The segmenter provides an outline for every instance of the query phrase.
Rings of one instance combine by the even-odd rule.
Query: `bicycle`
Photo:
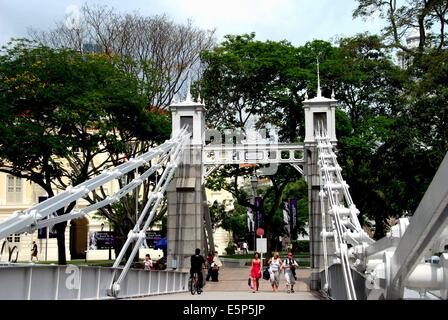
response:
[[[16,263],[17,261],[19,252],[17,246],[13,246],[6,240],[5,240],[2,245],[0,252],[0,260],[1,262],[4,253],[6,253],[8,257],[8,262]],[[15,254],[15,258],[14,256]]]
[[[189,283],[189,288],[192,295],[194,295],[196,292],[198,295],[202,293],[202,290],[199,284],[199,277],[197,272],[194,272],[193,275],[194,276],[190,278]]]

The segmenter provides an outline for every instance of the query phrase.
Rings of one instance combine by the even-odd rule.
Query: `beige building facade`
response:
[[[41,187],[34,183],[5,173],[0,173],[0,222],[6,220],[13,212],[25,210],[39,202],[39,197],[47,197],[46,192]],[[66,254],[68,260],[81,259],[81,258],[93,260],[106,260],[109,256],[109,250],[88,250],[89,232],[102,231],[109,231],[107,221],[95,218],[91,215],[83,218],[69,221],[67,225],[65,236]],[[30,261],[33,242],[34,240],[38,247],[38,259],[42,261],[57,261],[58,256],[57,243],[56,239],[51,237],[47,238],[44,231],[45,237],[40,238],[37,231],[32,233],[18,234],[8,237],[8,245],[11,250],[15,246],[18,252],[17,261],[23,262]],[[4,261],[8,260],[8,249],[4,248],[1,260]],[[86,200],[81,200],[76,207],[81,208],[88,204]],[[105,189],[114,190],[114,185],[111,182]],[[2,239],[0,246],[3,246],[4,239]],[[115,255],[112,249],[112,259]],[[57,195],[59,190],[54,190]]]
[[[213,191],[209,189],[206,189],[207,201],[210,207],[216,200],[219,204],[226,203],[226,211],[230,211],[234,208],[233,203],[234,200],[232,194],[224,190],[217,191]],[[225,249],[232,238],[231,232],[225,230],[221,228],[215,228],[213,231],[213,236],[215,245],[215,249],[219,255],[225,255],[226,253]]]

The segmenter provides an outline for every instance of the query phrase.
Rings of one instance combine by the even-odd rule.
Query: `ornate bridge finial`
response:
[[[319,99],[322,95],[321,92],[320,79],[319,62],[319,57],[315,58],[317,59],[317,79],[318,83],[317,84],[317,97],[319,97]]]
[[[186,102],[190,102],[192,101],[191,92],[191,75],[190,71],[188,71],[187,86],[187,91]]]

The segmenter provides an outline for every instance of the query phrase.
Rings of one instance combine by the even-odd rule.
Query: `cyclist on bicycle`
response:
[[[193,278],[195,272],[198,276],[199,288],[201,288],[202,290],[203,284],[203,275],[202,271],[203,265],[205,269],[205,261],[204,257],[200,254],[200,250],[198,247],[195,251],[195,254],[191,256],[190,278]]]

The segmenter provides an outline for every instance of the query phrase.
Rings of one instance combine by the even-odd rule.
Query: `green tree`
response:
[[[221,225],[222,228],[229,231],[232,231],[232,234],[234,241],[239,240],[245,238],[247,231],[247,212],[246,207],[241,206],[235,203],[234,209],[227,213],[223,218]]]
[[[358,0],[358,6],[354,13],[354,17],[366,18],[376,10],[385,23],[381,36],[385,39],[385,46],[393,48],[404,61],[401,80],[401,90],[397,92],[396,99],[391,99],[388,95],[386,101],[397,101],[399,106],[398,112],[388,117],[386,130],[372,160],[371,167],[381,168],[376,176],[378,184],[376,195],[382,205],[377,211],[396,216],[413,213],[448,149],[446,93],[447,71],[446,66],[448,61],[445,31],[447,24],[448,2],[441,0],[417,0],[402,2],[394,1]],[[416,31],[418,36],[418,43],[416,47],[406,45],[404,40]]]
[[[446,48],[446,41],[445,30],[447,23],[448,3],[444,0],[412,0],[408,1],[386,0],[358,0],[358,5],[352,16],[367,19],[373,15],[378,13],[380,17],[384,20],[386,24],[382,31],[388,45],[398,48],[403,51],[414,56],[421,55],[426,47],[433,46],[439,52]],[[417,49],[407,47],[403,41],[410,33],[413,29],[418,31],[419,41]]]
[[[144,100],[138,93],[138,81],[118,68],[115,61],[106,56],[91,54],[83,55],[72,50],[60,49],[56,50],[24,40],[15,42],[4,48],[0,57],[0,171],[31,181],[42,187],[51,198],[57,189],[64,189],[69,185],[75,185],[102,171],[105,166],[125,161],[126,143],[137,139],[154,141],[165,136],[166,132],[163,128],[163,118],[145,108]],[[67,222],[56,225],[58,245],[59,263],[66,264],[64,235]],[[104,189],[87,196],[87,200],[92,201],[102,193],[105,197]],[[61,215],[71,211],[76,204],[72,203],[57,213]],[[97,164],[93,159],[103,153],[107,160]],[[114,222],[112,213],[104,215]]]
[[[388,217],[402,215],[404,211],[400,206],[393,208],[395,198],[386,191],[390,180],[379,178],[384,173],[394,174],[394,169],[386,162],[377,161],[384,151],[384,144],[390,140],[392,131],[397,124],[398,118],[403,110],[403,88],[406,77],[402,70],[397,66],[393,64],[390,52],[384,45],[379,37],[366,34],[361,34],[354,37],[341,39],[335,54],[328,63],[329,68],[325,73],[334,87],[341,109],[336,113],[339,160],[344,170],[343,175],[351,187],[352,196],[361,212],[360,218],[362,222],[368,218],[376,221],[375,237],[379,238],[385,235],[385,223]]]
[[[306,231],[306,227],[308,226],[309,215],[308,208],[308,187],[306,181],[302,178],[294,182],[288,184],[285,188],[283,192],[283,199],[297,199],[298,201],[297,205],[296,226],[296,232],[298,233],[292,235],[292,239],[296,239],[296,235],[300,235],[304,236],[308,235]]]

